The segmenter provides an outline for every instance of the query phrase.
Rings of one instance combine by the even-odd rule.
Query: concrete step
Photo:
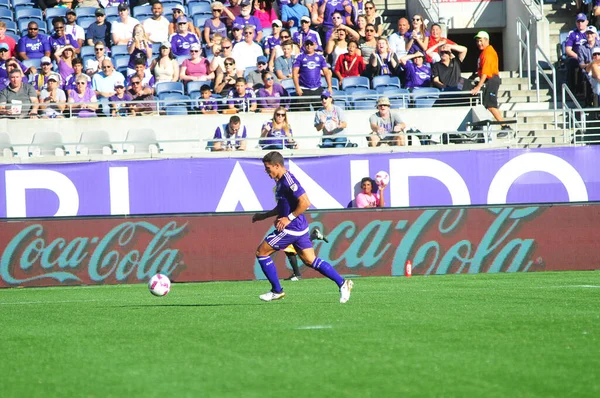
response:
[[[526,103],[537,102],[537,100],[536,96],[522,96],[510,97],[506,96],[504,97],[498,97],[498,103],[500,104],[511,103]],[[540,102],[547,102],[551,101],[552,98],[549,96],[544,96],[540,95]]]
[[[539,102],[534,101],[530,102],[507,102],[499,101],[499,107],[500,111],[505,112],[523,111],[534,110],[547,110],[552,109],[553,105],[551,102]]]
[[[537,94],[536,90],[505,90],[502,84],[497,94],[500,97],[517,97],[530,96],[535,97]],[[540,89],[540,96],[551,96],[552,92],[548,89]]]

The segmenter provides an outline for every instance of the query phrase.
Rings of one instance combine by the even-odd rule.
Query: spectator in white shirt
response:
[[[69,10],[66,14],[65,33],[72,36],[78,43],[80,48],[82,47],[85,40],[85,33],[84,29],[80,26],[76,24],[77,17],[74,10]]]
[[[129,15],[129,9],[127,3],[121,3],[118,7],[119,16],[120,18],[112,24],[112,37],[114,45],[127,45],[133,34],[133,30],[136,25],[140,23],[137,19],[134,18]]]
[[[233,49],[232,56],[235,59],[238,71],[244,72],[247,67],[254,67],[256,59],[260,56],[264,55],[262,48],[254,41],[255,33],[255,29],[253,25],[246,25],[243,30],[243,35],[244,41],[236,44]]]
[[[143,22],[143,26],[146,33],[151,43],[160,43],[168,41],[168,33],[169,21],[163,15],[163,5],[159,2],[157,2],[152,5],[152,12],[153,16],[147,19]]]
[[[406,18],[401,18],[398,22],[398,31],[389,36],[389,45],[391,52],[395,53],[398,59],[407,54],[406,45],[405,34],[410,30],[410,24]]]

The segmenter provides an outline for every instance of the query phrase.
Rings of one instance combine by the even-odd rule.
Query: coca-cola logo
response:
[[[91,282],[101,282],[110,279],[118,281],[137,281],[146,280],[157,272],[169,275],[181,264],[180,251],[171,247],[170,243],[185,232],[188,223],[178,226],[176,221],[171,221],[160,227],[146,221],[120,223],[103,236],[77,237],[69,241],[62,237],[58,237],[52,240],[47,240],[43,224],[31,224],[15,235],[5,248],[0,261],[0,275],[5,283],[13,285],[44,279],[55,279],[61,283],[82,281],[77,275],[81,275],[81,268],[87,265],[87,273]],[[137,239],[143,236],[149,238],[149,243],[141,248]]]

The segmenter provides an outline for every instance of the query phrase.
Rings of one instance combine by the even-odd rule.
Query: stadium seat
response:
[[[31,20],[33,19],[41,21],[45,20],[44,19],[43,15],[41,10],[37,8],[20,8],[15,10],[15,18],[16,20],[20,20],[26,18]]]
[[[13,33],[11,34],[17,35],[18,38],[16,39],[17,43],[20,37],[16,34],[18,34],[18,30],[16,22],[13,21],[3,20],[4,21],[6,25],[6,29],[8,33]]]
[[[295,90],[295,87],[293,79],[289,78],[290,79],[284,79],[279,82],[283,88],[289,91],[290,90]]]
[[[53,8],[47,8],[46,10],[45,17],[46,21],[50,23],[52,19],[56,18],[57,17],[65,17],[68,10],[68,8],[62,7],[55,7]]]
[[[38,59],[32,58],[31,59],[25,60],[22,61],[23,65],[28,69],[33,66],[34,67],[38,69],[41,68],[41,58],[36,58]]]
[[[410,97],[410,92],[406,89],[390,87],[386,87],[383,91],[378,93],[383,96],[387,96],[390,100],[391,108],[396,109],[403,109],[408,108],[409,101]]]
[[[169,10],[169,11],[173,9],[176,5],[183,5],[183,1],[182,0],[178,1],[175,1],[172,0],[168,1],[162,2],[163,7],[165,11]]]
[[[342,89],[345,91],[350,88],[361,88],[370,89],[370,83],[368,78],[367,77],[359,76],[354,76],[350,77],[347,77],[342,80]]]
[[[161,43],[152,43],[152,53],[155,55],[159,54]]]
[[[0,132],[0,156],[7,157],[12,157],[16,154],[12,145],[10,137],[7,132]]]
[[[211,0],[186,0],[186,4],[189,6],[190,4],[197,3],[202,3],[202,2],[210,4],[211,2]]]
[[[16,10],[22,8],[27,8],[32,9],[37,6],[34,0],[12,0],[13,8],[14,9]],[[42,11],[38,9],[40,12]]]
[[[263,36],[263,40],[272,35],[273,31],[272,27],[270,26],[268,27],[262,27]]]
[[[188,5],[189,14],[187,15],[193,16],[205,14],[203,15],[212,15],[211,8],[210,4],[205,2],[195,2],[197,3],[192,3]]]
[[[155,131],[151,129],[130,129],[127,133],[125,141],[124,152],[145,153],[153,153],[161,151],[160,146],[156,137]]]
[[[183,83],[179,82],[160,82],[155,85],[155,92],[157,96],[169,94],[179,94],[184,95],[184,87]]]
[[[18,22],[18,28],[21,35],[23,35],[27,34],[27,28],[29,23],[32,22],[36,22],[38,25],[38,29],[39,27],[38,33],[45,34],[43,35],[47,34],[47,30],[45,21],[36,19],[31,19],[28,18],[24,19],[19,19]]]
[[[109,15],[110,16],[119,16],[118,11],[118,7],[116,6],[112,7],[105,8],[105,14],[108,20]]]
[[[118,21],[119,21],[119,16],[115,16],[113,15],[109,16],[107,14],[106,18],[106,21],[112,24],[113,24]]]
[[[566,62],[567,58],[566,49],[566,40],[568,37],[569,33],[568,31],[566,32],[560,32],[559,35],[559,41],[557,44],[557,57],[560,70],[566,68]]]
[[[176,106],[168,106],[166,109],[166,115],[169,116],[184,116],[188,114],[187,108],[184,106],[178,105]]]
[[[78,154],[83,154],[85,155],[90,154],[109,155],[115,153],[113,146],[110,142],[110,138],[108,132],[104,130],[97,131],[85,131],[81,134],[79,142],[76,150]]]
[[[29,156],[64,156],[65,152],[61,134],[57,132],[50,132],[41,130],[35,133],[33,137],[32,142],[28,149]]]
[[[384,75],[380,76],[374,76],[372,79],[372,85],[373,89],[376,89],[380,87],[395,87],[400,88],[401,86],[400,79],[395,76]]]
[[[0,8],[11,9],[11,5],[9,0],[0,0]]]
[[[84,17],[95,17],[96,7],[77,7],[75,10],[79,23],[79,18]]]
[[[195,92],[200,92],[201,87],[206,84],[209,84],[209,82],[195,81],[189,81],[186,86],[186,92],[190,95]]]
[[[371,109],[375,109],[375,105],[377,100],[377,93],[375,90],[365,89],[358,89],[354,90],[350,96],[352,108],[356,110]]]
[[[80,53],[80,57],[82,58],[90,56],[95,56],[95,47],[93,46],[83,46],[81,49]]]
[[[166,94],[160,94],[160,99],[163,103],[164,107],[167,108],[171,106],[187,106],[191,105],[191,96],[175,93],[168,93]]]
[[[331,78],[332,84],[332,88],[335,89],[339,89],[339,79],[338,79],[334,77]],[[324,76],[322,76],[321,79],[321,87],[325,89],[327,89],[327,84],[326,80]]]
[[[193,15],[193,20],[194,26],[200,27],[202,32],[205,21],[211,18],[211,16],[206,14],[198,14],[194,16]]]
[[[8,31],[7,29],[6,36],[9,36],[18,43],[20,36],[12,31]]]
[[[0,8],[0,20],[5,21],[13,21],[13,14],[11,10],[4,8]]]
[[[112,59],[114,66],[114,68],[120,71],[120,69],[127,68],[129,63],[130,56],[128,55],[117,55],[119,56],[114,56]]]
[[[141,16],[150,15],[152,15],[152,6],[150,5],[139,5],[141,6],[137,6],[133,7],[133,16],[141,22],[142,21]]]
[[[111,54],[112,56],[125,55],[129,56],[129,54],[128,49],[126,45],[115,45],[111,47]]]
[[[415,108],[428,108],[433,107],[434,104],[439,97],[440,91],[439,89],[431,87],[427,87],[423,88],[417,88],[413,89],[412,95],[414,100]]]
[[[95,17],[90,17],[87,16],[79,18],[78,17],[77,24],[80,26],[85,30],[87,30],[89,26],[95,22]]]

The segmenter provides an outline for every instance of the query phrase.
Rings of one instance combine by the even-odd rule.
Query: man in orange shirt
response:
[[[477,73],[480,79],[477,85],[471,91],[471,95],[477,95],[483,87],[483,104],[492,114],[497,121],[502,122],[504,120],[498,108],[498,100],[497,96],[501,81],[499,74],[499,67],[498,56],[495,50],[489,43],[489,34],[484,31],[480,31],[475,37],[477,46],[481,52],[478,59],[478,68]],[[511,130],[508,125],[503,125],[501,130]],[[499,137],[507,135],[505,134],[498,134]]]

